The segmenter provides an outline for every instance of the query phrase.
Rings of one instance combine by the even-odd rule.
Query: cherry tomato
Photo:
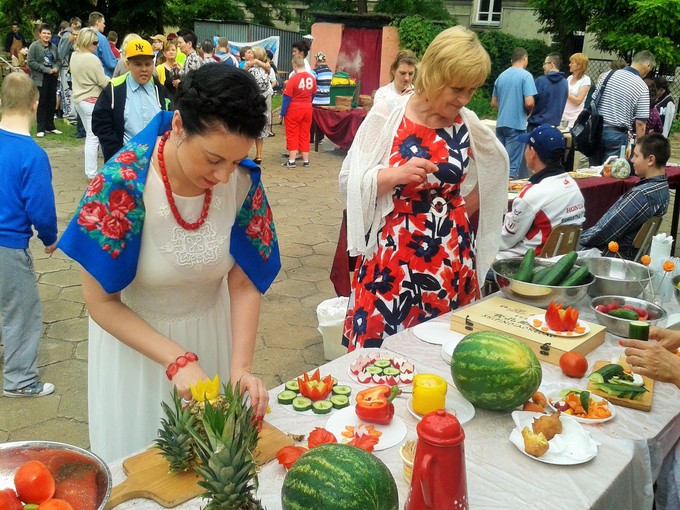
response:
[[[74,510],[71,504],[64,500],[60,499],[50,499],[38,505],[38,510]]]
[[[563,401],[552,402],[552,406],[557,410],[564,412],[570,409],[570,408],[569,404]]]
[[[579,378],[584,376],[588,369],[588,363],[586,359],[582,354],[575,352],[567,352],[561,356],[559,361],[560,367],[565,375],[572,377]]]
[[[0,510],[23,510],[23,505],[12,488],[7,488],[0,491]]]
[[[46,466],[41,461],[28,461],[17,469],[14,476],[14,484],[19,498],[25,503],[39,504],[49,499],[54,495],[55,489],[55,481],[53,476]]]

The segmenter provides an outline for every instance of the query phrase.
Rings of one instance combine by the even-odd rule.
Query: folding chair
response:
[[[662,220],[662,216],[653,216],[646,221],[640,228],[634,239],[632,244],[633,248],[637,250],[634,260],[635,262],[639,262],[642,256],[648,253],[651,246],[652,238],[657,234]]]
[[[540,257],[545,258],[549,258],[568,253],[576,249],[579,241],[582,229],[577,225],[559,225],[552,230],[545,243],[541,252]]]

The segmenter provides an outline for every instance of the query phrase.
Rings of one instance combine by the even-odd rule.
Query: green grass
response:
[[[55,119],[55,128],[63,132],[61,135],[57,135],[46,133],[45,138],[36,138],[36,126],[34,124],[31,130],[31,136],[36,140],[38,144],[44,148],[48,147],[52,147],[56,145],[81,146],[85,143],[83,139],[78,139],[73,136],[76,132],[76,127],[69,124],[68,121],[61,119]]]
[[[281,95],[275,94],[277,95],[272,96],[272,109],[275,110],[281,107],[283,96]]]

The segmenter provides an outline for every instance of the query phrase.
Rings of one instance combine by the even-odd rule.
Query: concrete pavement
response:
[[[335,296],[329,275],[341,220],[343,205],[337,186],[337,175],[344,156],[341,150],[321,150],[310,155],[311,167],[292,170],[280,167],[285,149],[285,137],[282,126],[274,125],[275,137],[266,139],[264,145],[263,178],[276,223],[282,257],[282,270],[263,300],[257,343],[254,371],[271,388],[325,362],[321,335],[317,330],[316,306],[322,301]],[[42,380],[55,383],[55,394],[46,397],[13,399],[0,396],[0,442],[35,439],[62,441],[86,448],[89,444],[87,424],[87,312],[81,295],[79,266],[58,250],[51,258],[43,253],[41,244],[34,238],[31,244],[43,306],[44,330],[38,360]],[[60,234],[65,229],[88,182],[83,173],[83,145],[69,146],[48,139],[43,143],[51,160]]]

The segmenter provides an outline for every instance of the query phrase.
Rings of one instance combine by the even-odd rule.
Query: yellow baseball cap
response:
[[[134,39],[128,43],[126,50],[126,58],[131,58],[139,56],[146,56],[153,57],[154,53],[150,43],[148,41],[141,39]]]

